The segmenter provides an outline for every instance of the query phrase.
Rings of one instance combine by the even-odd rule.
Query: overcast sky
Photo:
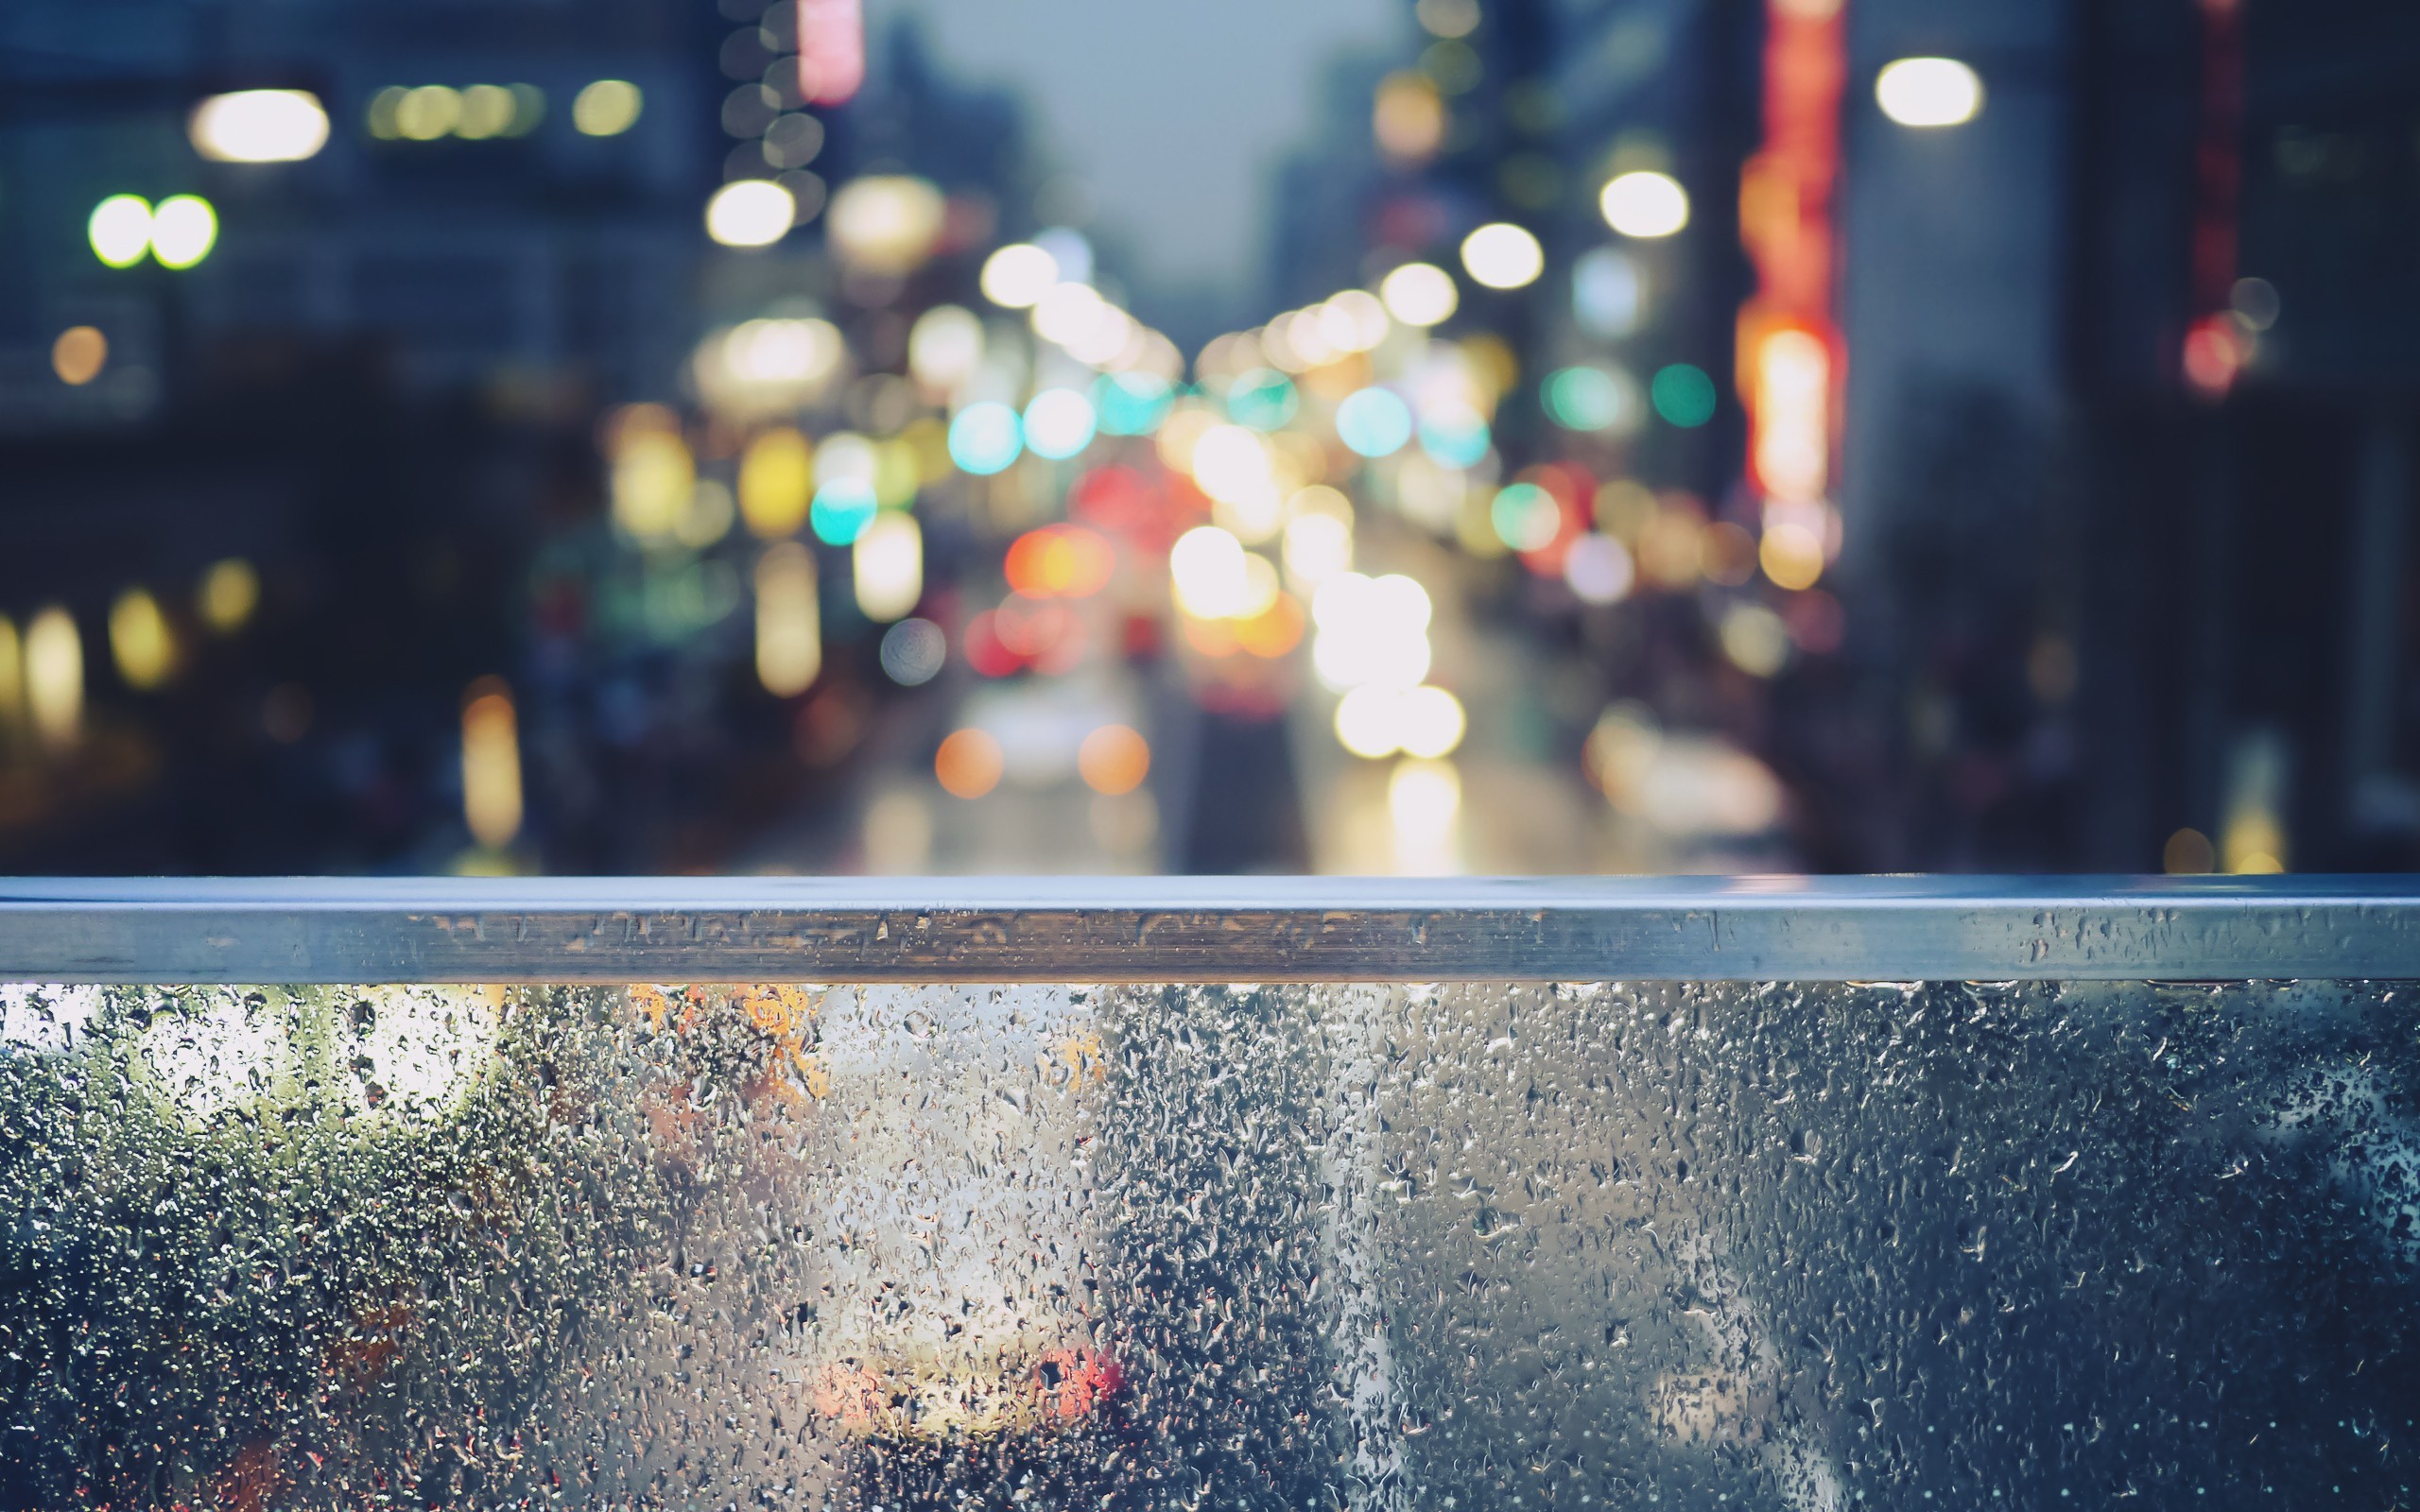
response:
[[[1145,275],[1163,286],[1207,284],[1232,294],[1251,285],[1265,244],[1261,196],[1270,169],[1311,132],[1319,78],[1338,54],[1401,45],[1410,26],[1408,0],[869,0],[870,26],[901,13],[922,17],[931,44],[951,74],[969,81],[1011,84],[1029,102],[1049,160],[1087,180],[1095,193],[1099,223],[1122,234],[1143,260]]]

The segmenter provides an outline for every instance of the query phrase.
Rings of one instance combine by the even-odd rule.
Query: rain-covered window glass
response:
[[[1724,986],[1603,983],[1466,987],[10,988],[0,993],[0,1503],[13,1508],[489,1506],[1735,1507],[2408,1505],[2420,1396],[2420,1071],[2407,990],[2373,984]]]

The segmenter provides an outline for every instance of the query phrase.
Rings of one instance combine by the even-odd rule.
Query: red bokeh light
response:
[[[998,617],[994,611],[985,610],[971,618],[963,636],[963,649],[966,662],[978,675],[989,678],[1008,677],[1027,664],[1027,660],[1005,644],[998,632]]]

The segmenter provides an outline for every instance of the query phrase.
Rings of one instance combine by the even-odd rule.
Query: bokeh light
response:
[[[878,660],[886,676],[901,686],[913,687],[931,681],[946,664],[947,636],[933,621],[921,618],[907,618],[890,627],[879,644]]]
[[[1243,611],[1252,594],[1246,560],[1249,554],[1235,535],[1213,524],[1186,530],[1174,543],[1168,556],[1171,584],[1178,605],[1185,613],[1203,619],[1231,617]]]
[[[160,202],[152,213],[149,235],[151,253],[162,266],[175,270],[190,267],[203,261],[215,247],[219,230],[217,215],[209,201],[196,195],[176,195]]]
[[[967,728],[955,730],[941,742],[935,756],[935,774],[942,788],[956,798],[970,799],[980,798],[995,789],[1005,769],[1005,756],[999,742],[991,734],[979,729]]]
[[[88,242],[98,260],[113,268],[130,267],[149,252],[153,216],[151,205],[140,197],[122,193],[101,199],[87,220]]]
[[[818,539],[831,545],[850,545],[855,543],[873,523],[880,506],[872,481],[854,477],[836,477],[819,484],[808,513],[812,529]]]
[[[1543,387],[1542,399],[1548,417],[1557,424],[1575,431],[1595,432],[1614,430],[1631,419],[1636,403],[1634,389],[1628,392],[1613,372],[1591,364],[1562,369],[1549,375]]]
[[[1374,684],[1410,688],[1426,678],[1432,655],[1427,631],[1433,610],[1428,595],[1416,580],[1399,574],[1374,578],[1350,571],[1332,574],[1319,585],[1312,599],[1312,616],[1317,631],[1312,650],[1313,671],[1322,685],[1335,692]]]
[[[1029,243],[1014,243],[996,249],[986,260],[979,273],[979,287],[985,298],[1003,308],[1023,309],[1035,305],[1061,280],[1057,262],[1046,249]]]
[[[1105,537],[1081,525],[1056,524],[1027,532],[1011,543],[1004,561],[1004,575],[1012,591],[1030,597],[1086,597],[1107,588],[1115,569],[1115,550]]]
[[[773,426],[752,438],[743,451],[737,475],[737,504],[749,532],[762,539],[780,539],[793,534],[805,522],[813,494],[812,450],[804,435],[791,426]]]
[[[63,384],[78,387],[90,383],[100,374],[108,360],[109,345],[103,333],[91,325],[78,325],[61,332],[51,346],[51,363],[54,373]]]
[[[1599,247],[1583,253],[1575,263],[1572,275],[1573,319],[1584,333],[1605,339],[1618,339],[1634,333],[1641,318],[1645,298],[1645,281],[1636,262],[1618,248]]]
[[[1379,284],[1379,296],[1392,318],[1409,327],[1430,328],[1449,318],[1459,306],[1459,293],[1450,274],[1430,263],[1406,263],[1388,273]]]
[[[1743,671],[1759,678],[1769,678],[1780,671],[1789,656],[1790,644],[1786,626],[1779,615],[1761,603],[1740,602],[1728,607],[1720,622],[1719,639],[1725,657]]]
[[[1227,415],[1239,424],[1263,432],[1274,432],[1284,427],[1299,411],[1299,399],[1293,383],[1283,373],[1271,369],[1262,368],[1249,370],[1236,377],[1224,391]]]
[[[311,158],[322,148],[329,135],[329,119],[318,96],[304,90],[262,88],[219,94],[204,99],[188,117],[188,136],[198,154],[211,161],[245,163],[294,162]]]
[[[1396,163],[1407,166],[1421,163],[1434,156],[1443,142],[1448,115],[1435,82],[1418,73],[1401,70],[1383,78],[1374,93],[1373,112],[1373,137],[1382,153]]]
[[[1463,403],[1450,402],[1423,405],[1418,424],[1418,436],[1422,451],[1431,459],[1447,468],[1464,470],[1478,466],[1491,451],[1492,430],[1486,419],[1476,409]]]
[[[908,174],[868,175],[850,180],[832,195],[826,216],[827,241],[845,266],[880,276],[900,277],[915,270],[929,258],[945,223],[946,206],[941,191],[928,180]]]
[[[627,131],[640,119],[644,105],[644,94],[638,86],[626,80],[610,78],[595,80],[582,88],[575,97],[571,112],[575,128],[581,133],[593,137],[612,137]]]
[[[459,92],[444,85],[425,85],[404,91],[394,106],[394,124],[397,134],[409,141],[432,142],[452,133],[460,120],[461,101]]]
[[[1509,290],[1525,286],[1538,279],[1544,268],[1544,252],[1535,236],[1523,228],[1504,221],[1479,226],[1463,240],[1461,250],[1465,268],[1476,282],[1493,289]]]
[[[760,683],[774,696],[786,697],[804,692],[820,676],[822,662],[819,591],[816,563],[810,549],[799,541],[786,541],[768,546],[758,560],[754,575],[755,611],[754,662]]]
[[[955,465],[967,473],[981,476],[995,474],[1011,465],[1020,455],[1024,446],[1021,419],[1016,411],[996,401],[983,401],[967,406],[951,421],[947,435],[948,452]]]
[[[1128,794],[1142,784],[1149,772],[1151,758],[1149,744],[1141,734],[1126,725],[1114,724],[1098,727],[1086,735],[1078,748],[1078,770],[1084,783],[1098,793],[1113,796]]]
[[[644,542],[669,536],[685,508],[695,484],[694,459],[672,416],[654,406],[632,406],[614,428],[609,479],[613,519],[627,536]]]
[[[888,624],[910,613],[924,594],[924,551],[921,526],[912,515],[897,510],[878,510],[854,539],[852,558],[855,593],[859,611],[873,624]]]
[[[1635,568],[1631,553],[1618,538],[1593,532],[1580,535],[1571,543],[1564,561],[1564,576],[1574,595],[1585,603],[1599,605],[1616,603],[1628,596],[1634,583]]]
[[[499,678],[477,679],[466,692],[461,714],[460,770],[464,819],[475,841],[491,850],[501,850],[516,836],[523,821],[523,792],[516,713],[509,689]]]
[[[1460,746],[1468,723],[1461,702],[1450,692],[1428,684],[1405,687],[1383,684],[1365,684],[1347,691],[1338,704],[1333,723],[1340,742],[1352,754],[1375,761],[1400,752],[1426,759],[1441,758]]]
[[[1376,458],[1393,455],[1411,439],[1414,428],[1411,412],[1401,397],[1386,387],[1364,387],[1346,397],[1338,406],[1335,419],[1338,437],[1348,449],[1365,457]]]
[[[1673,177],[1657,171],[1641,170],[1619,174],[1605,184],[1599,195],[1599,209],[1607,224],[1616,232],[1633,238],[1649,239],[1669,236],[1686,227],[1690,208],[1685,191]]]
[[[1672,364],[1658,370],[1651,383],[1651,397],[1654,409],[1665,420],[1677,427],[1691,428],[1703,425],[1713,418],[1717,405],[1717,392],[1711,378],[1701,369],[1688,364]]]
[[[73,616],[63,608],[54,605],[38,611],[29,621],[24,636],[25,693],[29,715],[42,743],[54,752],[73,747],[81,735],[85,673],[81,637]]]
[[[216,562],[203,573],[196,595],[197,608],[204,624],[216,634],[233,634],[249,622],[259,602],[261,588],[258,574],[249,561],[236,557]]]
[[[1876,99],[1886,116],[1900,126],[1923,129],[1951,127],[1970,121],[1982,106],[1982,85],[1975,71],[1963,61],[1946,58],[1921,57],[1897,60],[1881,68],[1876,79]]]
[[[1214,500],[1230,503],[1247,503],[1274,492],[1270,449],[1259,434],[1236,424],[1214,424],[1203,432],[1192,449],[1188,464],[1198,486]]]
[[[770,180],[751,179],[726,183],[710,198],[705,212],[705,224],[710,238],[723,246],[740,249],[763,248],[781,240],[793,226],[797,204],[788,190]]]
[[[1820,578],[1825,564],[1824,542],[1812,530],[1794,523],[1768,524],[1761,537],[1758,552],[1759,563],[1766,576],[1777,586],[1796,592],[1811,588]]]
[[[1490,521],[1496,537],[1511,550],[1522,552],[1542,550],[1553,543],[1562,527],[1562,507],[1553,495],[1534,483],[1517,482],[1499,490],[1490,506]]]
[[[142,692],[157,688],[167,680],[176,663],[176,644],[171,629],[155,597],[145,589],[133,588],[121,593],[112,605],[108,623],[110,645],[119,675],[129,686]]]
[[[1150,435],[1158,429],[1173,404],[1173,392],[1169,382],[1150,372],[1104,372],[1095,382],[1091,394],[1100,431],[1107,435],[1128,437]]]
[[[1063,387],[1042,390],[1027,404],[1020,425],[1024,447],[1046,459],[1064,459],[1081,453],[1093,440],[1098,424],[1092,403],[1081,393]]]
[[[1418,0],[1414,14],[1420,26],[1433,36],[1445,40],[1457,40],[1467,36],[1478,26],[1481,15],[1478,0]]]
[[[949,394],[974,376],[981,365],[985,350],[985,338],[980,319],[970,311],[955,304],[941,304],[919,316],[910,331],[908,349],[909,369],[918,382],[938,394]]]

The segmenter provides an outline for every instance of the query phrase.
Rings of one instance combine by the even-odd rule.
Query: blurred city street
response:
[[[0,16],[0,258],[11,284],[0,341],[0,859],[18,871],[1436,873],[2072,868],[2172,872],[2402,868],[2420,862],[2420,645],[2409,236],[2420,219],[2406,17],[2352,0],[2294,9],[2131,0],[2084,14],[1996,4],[1947,16],[1909,0],[1364,0],[1164,13],[1059,0],[1013,15],[971,0],[605,0],[567,32],[554,0],[396,6],[24,0]]]

